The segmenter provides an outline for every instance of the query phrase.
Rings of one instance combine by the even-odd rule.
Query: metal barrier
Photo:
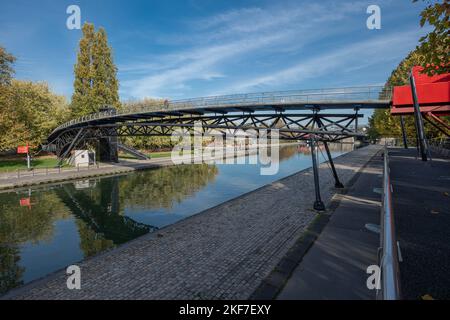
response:
[[[381,288],[377,293],[377,299],[388,300],[396,300],[400,299],[400,283],[399,260],[399,245],[396,239],[394,217],[392,205],[392,187],[390,178],[389,161],[389,157],[387,148],[385,145],[384,154],[383,189],[381,216],[381,231],[380,235],[381,241],[380,253],[381,255],[379,263],[381,270]]]
[[[50,174],[56,174],[72,172],[77,172],[90,170],[95,169],[99,169],[101,164],[97,163],[95,164],[84,165],[80,165],[69,167],[64,167],[59,166],[55,167],[45,167],[26,169],[19,169],[8,171],[0,172],[0,179],[10,179],[40,176],[46,176]]]

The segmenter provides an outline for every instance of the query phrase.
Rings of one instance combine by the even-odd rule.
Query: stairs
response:
[[[129,154],[135,157],[140,160],[148,160],[150,159],[148,156],[141,152],[131,147],[118,143],[117,146],[119,150]]]

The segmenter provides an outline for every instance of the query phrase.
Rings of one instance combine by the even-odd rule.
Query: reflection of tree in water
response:
[[[282,161],[290,158],[296,154],[298,153],[297,146],[298,145],[294,145],[292,146],[288,146],[280,147],[279,152],[279,160]]]
[[[103,234],[97,233],[89,227],[87,223],[80,219],[77,219],[76,222],[80,238],[80,247],[84,253],[84,257],[92,256],[105,250],[114,247],[114,240],[106,239]]]
[[[171,208],[175,203],[179,203],[197,192],[213,181],[218,173],[218,170],[216,166],[205,164],[197,164],[193,165],[184,165],[160,168],[161,169],[137,172],[120,180],[120,205],[130,207],[144,207],[150,209],[167,208]]]
[[[80,239],[80,246],[86,258],[115,246],[157,229],[154,227],[139,223],[123,215],[123,207],[128,206],[144,206],[148,208],[171,207],[174,202],[180,202],[187,197],[193,194],[213,180],[218,172],[216,167],[203,164],[161,168],[157,170],[144,171],[124,177],[115,177],[107,179],[100,179],[95,187],[79,190],[75,188],[73,184],[66,184],[56,189],[40,192],[34,190],[30,200],[33,204],[31,208],[19,206],[19,199],[28,195],[17,195],[10,193],[0,194],[0,295],[22,284],[22,277],[25,270],[19,265],[20,259],[20,245],[29,242],[36,244],[43,241],[51,241],[54,236],[54,225],[56,221],[72,217],[72,213],[76,217],[75,221]]]
[[[21,284],[21,279],[25,269],[19,266],[20,256],[19,246],[25,242],[37,243],[41,241],[49,241],[53,236],[53,223],[57,220],[69,217],[68,211],[55,194],[51,192],[43,193],[38,192],[32,195],[32,203],[38,204],[30,208],[19,206],[19,201],[22,196],[9,193],[0,194],[0,294],[5,292]]]
[[[23,282],[21,279],[24,272],[24,268],[19,266],[18,264],[20,260],[19,250],[18,250],[17,246],[0,245],[0,295],[15,287],[20,286]]]

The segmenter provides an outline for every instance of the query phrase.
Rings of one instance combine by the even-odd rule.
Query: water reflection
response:
[[[0,294],[24,283],[24,271],[28,271],[27,281],[49,273],[54,270],[41,271],[31,265],[23,266],[21,258],[31,247],[37,257],[41,252],[44,257],[55,243],[56,233],[69,228],[63,222],[70,222],[78,234],[69,233],[64,236],[77,238],[79,252],[59,252],[74,261],[88,257],[157,229],[157,227],[138,222],[124,214],[124,208],[171,208],[174,203],[179,203],[212,181],[218,172],[217,167],[202,164],[163,168],[156,170],[144,171],[125,176],[118,176],[109,178],[68,183],[55,187],[41,189],[37,188],[31,192],[7,193],[0,193]],[[56,269],[63,267],[63,263],[51,264]]]
[[[20,260],[20,244],[28,242],[33,244],[49,242],[54,235],[54,222],[61,219],[65,219],[70,215],[69,211],[55,194],[52,193],[36,194],[33,198],[34,207],[19,207],[21,195],[0,194],[0,294],[23,283],[22,277],[26,269],[19,264]]]
[[[310,158],[307,147],[293,146],[280,148],[280,172],[274,176],[259,176],[259,167],[254,165],[211,165],[205,164],[176,166],[137,172],[126,175],[80,181],[49,187],[36,187],[28,191],[18,192],[0,193],[0,294],[73,263],[125,242],[235,197],[241,194],[310,166]],[[342,145],[331,146],[334,156],[342,153]]]

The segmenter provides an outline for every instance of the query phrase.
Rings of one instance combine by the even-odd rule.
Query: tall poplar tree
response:
[[[80,41],[77,62],[74,69],[75,76],[74,85],[74,92],[72,98],[71,110],[73,116],[80,116],[95,112],[105,106],[119,107],[118,86],[118,82],[116,77],[117,69],[113,61],[111,48],[108,44],[105,30],[102,28],[96,33],[93,24],[85,23],[82,28],[83,36]]]
[[[101,106],[106,105],[115,107],[119,107],[118,82],[116,77],[117,69],[113,61],[111,48],[108,44],[106,32],[101,27],[95,35],[92,55],[93,59],[92,63],[93,71],[93,97],[96,106]]]
[[[79,116],[93,112],[95,109],[92,100],[92,86],[93,80],[91,67],[92,63],[92,48],[94,40],[95,32],[93,24],[85,23],[82,29],[83,36],[79,43],[79,51],[77,57],[77,62],[74,68],[75,77],[74,84],[74,92],[72,96],[71,109],[72,116]]]

